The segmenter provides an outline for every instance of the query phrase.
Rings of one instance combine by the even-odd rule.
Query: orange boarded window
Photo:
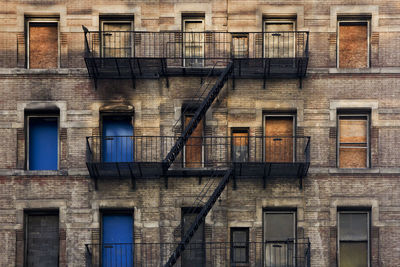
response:
[[[36,69],[41,69],[58,68],[58,22],[29,22],[29,68]]]
[[[202,167],[203,144],[203,120],[201,120],[198,124],[196,128],[188,139],[188,140],[185,146],[185,167],[188,168],[197,168]],[[185,128],[189,123],[190,121],[193,117],[193,115],[185,115],[184,118],[184,122]]]
[[[369,62],[368,27],[368,22],[339,22],[339,56],[338,54],[339,62],[339,68],[368,68],[369,66],[368,60]]]
[[[366,168],[368,165],[368,116],[339,116],[339,168]]]
[[[293,116],[267,116],[265,120],[265,158],[267,162],[293,162],[293,154],[294,146],[293,134],[294,130],[293,121]]]

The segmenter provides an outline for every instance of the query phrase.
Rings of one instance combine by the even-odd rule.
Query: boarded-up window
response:
[[[264,39],[264,58],[288,58],[295,57],[295,27],[294,21],[276,21],[266,20],[264,26],[264,32],[265,30]]]
[[[265,266],[269,267],[280,266],[293,266],[294,261],[293,248],[293,240],[295,237],[295,229],[296,225],[295,220],[296,219],[295,212],[287,211],[278,212],[272,211],[270,212],[264,212],[264,232],[265,252]]]
[[[232,133],[232,156],[233,162],[247,162],[249,157],[249,134],[247,130],[234,130]]]
[[[184,48],[185,66],[190,67],[203,67],[204,49],[204,19],[183,19],[184,40],[183,38]]]
[[[36,69],[41,69],[58,68],[58,22],[29,22],[29,63],[29,68]]]
[[[203,120],[201,120],[192,134],[189,138],[185,146],[184,155],[185,153],[185,167],[190,168],[202,167],[203,147]],[[184,122],[185,128],[189,123],[190,121],[193,117],[193,115],[185,115],[184,118]]]
[[[187,245],[185,250],[182,254],[182,266],[203,267],[205,262],[205,255],[204,232],[204,220],[199,226],[188,245]],[[202,210],[199,208],[182,208],[182,239],[186,232],[190,229],[198,214]]]
[[[26,216],[27,243],[26,246],[26,266],[30,267],[37,266],[58,266],[59,246],[59,218],[57,214],[30,214]]]
[[[132,22],[128,21],[102,21],[102,37],[103,57],[132,57],[132,41],[133,37],[132,32]]]
[[[369,232],[369,212],[339,212],[339,229],[338,233],[339,237],[339,267],[364,266],[369,266],[368,262]]]
[[[339,51],[338,55],[339,63],[339,68],[365,68],[369,67],[369,61],[368,26],[368,22],[339,22]]]
[[[235,58],[247,58],[248,56],[248,35],[246,34],[235,34],[237,35],[232,35],[232,56]]]
[[[294,139],[293,135],[294,131],[293,120],[293,116],[265,116],[265,160],[268,162],[293,162]]]
[[[351,116],[339,115],[339,168],[366,168],[368,165],[368,116]]]

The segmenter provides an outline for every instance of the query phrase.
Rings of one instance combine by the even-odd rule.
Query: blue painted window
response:
[[[133,221],[132,214],[104,214],[102,224],[102,238],[103,242],[102,247],[102,267],[122,266],[126,267],[133,266]]]
[[[103,162],[133,162],[134,158],[134,142],[132,137],[133,135],[133,128],[130,116],[103,116],[103,134],[102,146],[103,152]]]
[[[58,170],[58,117],[29,117],[29,170]]]

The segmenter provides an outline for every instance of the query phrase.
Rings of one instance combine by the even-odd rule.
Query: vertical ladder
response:
[[[211,209],[217,200],[220,196],[229,181],[229,179],[233,172],[233,167],[230,167],[226,172],[218,185],[211,196],[201,210],[194,221],[189,229],[185,234],[181,241],[178,245],[173,253],[172,253],[164,267],[172,267],[177,261],[187,246],[202,222],[203,222]]]

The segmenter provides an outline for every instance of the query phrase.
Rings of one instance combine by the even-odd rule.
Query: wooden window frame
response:
[[[27,266],[28,256],[28,226],[29,222],[28,217],[31,216],[42,216],[51,215],[58,216],[58,227],[60,231],[60,213],[58,209],[27,209],[29,210],[24,210],[24,224],[23,222],[24,228],[24,256],[23,260],[24,266]],[[60,251],[61,247],[59,243],[58,257],[60,257]],[[58,233],[59,241],[60,243],[60,233]],[[59,267],[59,263],[58,261],[58,265]]]
[[[101,48],[100,51],[101,55],[99,56],[104,57],[105,54],[104,49],[104,41],[103,37],[104,27],[104,23],[108,23],[115,24],[124,23],[128,24],[129,23],[131,27],[129,31],[134,31],[134,19],[130,19],[126,17],[100,17],[99,21],[100,25],[100,44]],[[131,41],[131,57],[135,56],[134,55],[134,34],[130,35]]]
[[[57,25],[57,51],[58,49],[57,58],[57,69],[60,68],[60,58],[61,54],[60,47],[61,47],[60,42],[60,22],[59,18],[50,18],[52,17],[46,18],[47,17],[39,18],[32,18],[28,17],[26,20],[26,45],[27,43],[26,50],[26,65],[27,69],[30,69],[30,64],[29,60],[30,54],[30,42],[29,44],[30,36],[30,24],[33,23],[44,24],[49,23],[53,23]]]
[[[336,160],[337,168],[340,168],[340,137],[341,136],[340,129],[340,121],[341,117],[364,117],[366,118],[367,128],[366,136],[367,144],[366,159],[367,159],[366,163],[366,167],[362,168],[353,168],[356,169],[366,169],[371,168],[370,161],[371,163],[370,154],[370,130],[371,132],[370,125],[370,114],[366,112],[354,112],[356,113],[348,112],[337,113],[337,129],[336,156]],[[354,169],[352,168],[341,168],[342,169]]]
[[[29,156],[30,154],[29,136],[30,132],[30,127],[29,129],[30,122],[30,118],[57,118],[57,166],[57,170],[48,170],[51,171],[56,171],[60,170],[60,146],[61,148],[60,141],[60,116],[51,113],[47,115],[48,114],[34,114],[34,113],[25,116],[26,130],[26,142],[25,140],[26,148],[26,170],[30,170],[29,162],[30,162]],[[31,170],[34,171],[41,171],[39,170]],[[44,171],[48,171],[46,170],[41,170]]]
[[[340,43],[339,45],[340,39],[340,24],[343,23],[355,24],[360,23],[367,23],[367,64],[366,68],[371,68],[370,60],[371,46],[370,39],[371,32],[371,28],[370,19],[342,19],[338,18],[337,20],[336,49],[336,62],[337,68],[340,68],[340,61],[339,63],[340,56],[339,49]]]
[[[230,259],[231,266],[236,266],[237,263],[237,265],[248,264],[249,262],[249,228],[247,227],[231,227],[230,230],[231,252]],[[233,234],[235,231],[244,232],[246,233],[246,242],[245,240],[246,245],[244,246],[234,246]],[[235,248],[244,248],[246,249],[246,253],[245,257],[246,257],[244,262],[235,262],[234,259],[234,252]]]
[[[296,141],[297,141],[295,137],[296,136],[297,116],[297,114],[291,113],[275,113],[277,114],[271,113],[265,113],[267,114],[263,114],[263,135],[262,133],[263,139],[262,143],[263,149],[263,162],[267,161],[266,160],[266,145],[265,140],[266,134],[265,136],[266,125],[266,121],[267,117],[292,117],[293,125],[293,133],[292,135],[294,140],[293,141],[293,162],[295,162],[296,154]]]
[[[182,30],[184,36],[186,34],[186,23],[189,22],[201,22],[203,25],[204,30],[205,28],[205,17],[199,15],[198,17],[188,16],[184,16],[182,19]],[[204,32],[202,48],[201,52],[202,56],[201,58],[198,58],[202,60],[202,61],[197,68],[203,68],[205,64],[204,65],[205,57],[205,34]],[[186,51],[185,36],[182,37],[182,49],[183,63],[183,67],[189,67],[194,68],[191,66],[186,66],[186,55],[185,57]]]
[[[352,210],[354,209],[349,210],[345,209],[346,210],[339,210],[337,214],[337,263],[338,267],[340,267],[340,241],[341,243],[340,236],[340,214],[367,214],[367,260],[368,266],[366,267],[371,267],[371,240],[370,242],[371,237],[370,233],[371,229],[371,215],[370,211],[366,210]]]
[[[267,48],[265,42],[265,34],[267,33],[266,29],[266,25],[269,24],[292,24],[293,26],[293,32],[297,31],[296,30],[296,18],[292,17],[284,18],[269,18],[267,17],[263,19],[263,24],[262,28],[263,32],[263,49],[262,54],[264,59],[265,57],[266,52],[265,54]],[[295,59],[296,55],[296,36],[294,36],[293,49],[293,56]]]

